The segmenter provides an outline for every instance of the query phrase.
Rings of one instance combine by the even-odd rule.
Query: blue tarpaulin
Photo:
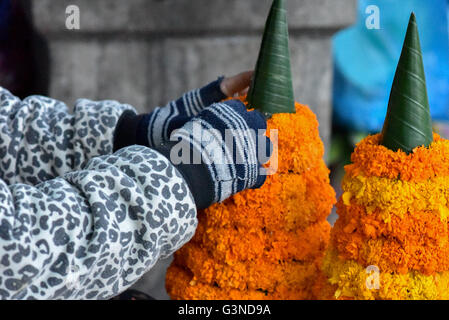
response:
[[[386,113],[391,86],[401,50],[411,12],[415,13],[418,24],[423,57],[431,114],[434,120],[449,120],[449,53],[448,0],[359,0],[358,19],[355,25],[338,33],[333,40],[334,72],[333,97],[334,111],[334,120],[336,124],[357,131],[377,132],[381,130]],[[366,11],[369,5],[377,5],[379,16],[379,29],[369,29],[366,25],[366,20],[372,18],[372,11]]]

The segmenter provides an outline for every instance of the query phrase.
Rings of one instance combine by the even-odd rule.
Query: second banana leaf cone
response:
[[[382,132],[382,139],[381,144],[394,151],[401,150],[409,154],[415,147],[422,146],[428,147],[433,140],[432,127],[422,56],[416,20],[412,12],[409,22],[400,58],[395,75],[390,95],[387,113]]]

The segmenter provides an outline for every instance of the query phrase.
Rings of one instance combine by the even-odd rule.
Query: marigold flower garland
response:
[[[345,167],[346,173],[342,186],[344,192],[337,204],[338,219],[331,233],[331,243],[323,264],[323,269],[333,287],[334,298],[365,299],[449,299],[449,235],[448,230],[449,176],[449,141],[441,138],[435,134],[433,141],[428,148],[422,147],[415,148],[411,154],[400,151],[392,151],[379,144],[381,136],[377,134],[366,138],[359,143],[351,157],[353,163]],[[370,288],[366,283],[368,266],[376,266],[379,270],[379,288]],[[333,298],[329,296],[321,298]]]
[[[321,288],[316,283],[325,249],[329,240],[330,226],[326,219],[335,201],[335,193],[329,183],[328,170],[322,159],[324,150],[318,131],[318,123],[315,116],[308,107],[296,103],[296,114],[275,114],[268,121],[267,134],[272,129],[278,129],[278,172],[268,177],[263,187],[256,190],[247,190],[198,214],[199,226],[193,239],[176,253],[174,261],[167,272],[166,285],[169,295],[174,299],[313,299]]]

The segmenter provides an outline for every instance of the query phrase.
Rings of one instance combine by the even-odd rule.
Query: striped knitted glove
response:
[[[133,111],[128,111],[124,112],[117,125],[116,135],[114,138],[114,150],[134,144],[142,145],[153,148],[168,140],[172,131],[179,128],[206,107],[227,97],[220,89],[220,85],[224,78],[224,76],[200,89],[193,90],[186,93],[180,98],[169,103],[164,107],[158,107],[149,114],[136,115]]]
[[[156,148],[174,164],[184,176],[188,183],[198,208],[204,208],[215,202],[220,202],[232,195],[249,188],[258,188],[262,186],[265,180],[265,170],[261,165],[269,160],[272,149],[271,141],[265,136],[266,128],[266,122],[264,116],[257,111],[248,112],[245,105],[237,100],[230,100],[225,102],[211,105],[189,121],[181,128],[174,131],[170,138],[170,142]]]

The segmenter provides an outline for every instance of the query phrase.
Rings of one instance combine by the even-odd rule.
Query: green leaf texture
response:
[[[295,104],[293,90],[290,59],[288,33],[287,14],[284,0],[274,0],[266,23],[264,33],[252,83],[248,94],[248,98],[249,105],[267,114],[282,113],[295,113]]]
[[[401,150],[409,154],[415,147],[422,146],[428,147],[433,140],[432,125],[428,100],[422,57],[417,24],[414,14],[412,12],[409,22],[399,62],[396,71],[390,95],[387,113],[382,132],[382,140],[381,144],[394,151]]]

